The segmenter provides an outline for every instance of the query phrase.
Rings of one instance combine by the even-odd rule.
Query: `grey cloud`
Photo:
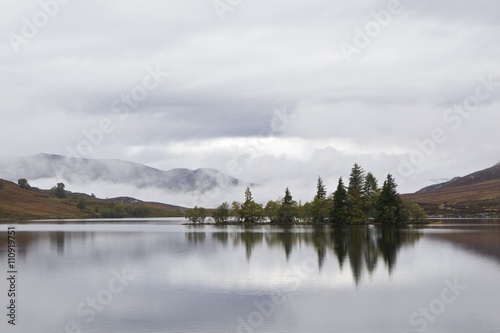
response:
[[[474,93],[479,77],[492,75],[500,82],[498,19],[498,3],[494,1],[401,1],[405,9],[348,65],[339,47],[342,42],[352,43],[356,30],[373,19],[371,12],[386,9],[388,1],[325,1],[321,0],[267,1],[243,1],[221,21],[210,1],[112,1],[104,2],[74,0],[60,8],[60,12],[26,44],[21,45],[19,54],[14,53],[8,42],[8,33],[21,33],[23,16],[29,19],[41,8],[37,3],[7,2],[0,16],[0,33],[6,42],[0,45],[0,84],[3,93],[2,122],[9,125],[0,135],[2,155],[28,155],[43,151],[64,154],[67,145],[73,146],[83,139],[82,130],[95,127],[102,118],[111,117],[117,126],[88,157],[130,158],[140,162],[177,167],[216,167],[222,169],[230,156],[246,162],[245,179],[282,183],[309,168],[312,176],[321,173],[336,178],[356,161],[365,161],[371,165],[381,164],[380,173],[397,170],[400,156],[415,150],[415,140],[427,139],[434,128],[444,126],[442,117],[445,110]],[[450,139],[438,149],[405,187],[411,191],[428,184],[429,179],[465,174],[472,167],[487,167],[498,156],[496,123],[498,117],[494,111],[500,92],[498,88],[458,130],[449,132]],[[251,143],[247,143],[247,149],[222,147],[194,155],[172,153],[168,148],[178,143],[195,141],[201,146],[226,138],[257,138],[270,129],[274,109],[287,106],[295,119],[274,135],[290,142],[296,137],[308,142],[309,157],[298,161],[290,151],[250,154]],[[110,110],[112,102],[141,83],[148,66],[159,66],[170,75],[122,120]],[[329,148],[317,145],[317,139],[343,139],[352,150],[347,152],[334,145]],[[325,153],[328,149],[339,150],[335,153]]]

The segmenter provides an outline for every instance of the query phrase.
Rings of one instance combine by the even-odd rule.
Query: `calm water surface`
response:
[[[153,332],[297,332],[301,333],[362,332],[500,332],[500,220],[444,220],[442,224],[421,228],[344,227],[340,228],[301,226],[282,228],[268,226],[242,227],[184,226],[184,220],[167,219],[162,221],[141,221],[55,224],[50,223],[0,225],[0,301],[1,313],[0,332],[39,333],[82,332],[146,333]],[[15,226],[17,233],[16,327],[7,323],[8,288],[7,277],[7,226]]]

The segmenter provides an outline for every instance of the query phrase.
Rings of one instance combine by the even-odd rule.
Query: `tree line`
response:
[[[256,223],[266,221],[278,224],[309,223],[318,224],[365,224],[371,222],[390,225],[398,225],[408,223],[423,223],[426,219],[425,211],[417,204],[403,200],[397,192],[397,185],[393,176],[389,173],[380,188],[377,179],[371,172],[367,172],[357,164],[352,167],[347,186],[341,176],[334,192],[328,195],[326,187],[321,177],[317,177],[316,194],[310,202],[302,203],[294,200],[290,190],[286,187],[284,195],[277,200],[270,200],[265,206],[254,201],[250,188],[245,189],[245,202],[233,201],[230,206],[226,201],[211,212],[211,216],[217,224],[232,223]],[[186,210],[185,217],[194,223],[203,223],[208,215],[206,208],[196,207]]]

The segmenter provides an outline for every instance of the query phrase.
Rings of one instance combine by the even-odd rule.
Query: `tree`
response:
[[[377,201],[377,215],[375,219],[377,223],[394,225],[403,222],[403,217],[401,213],[402,200],[396,190],[397,186],[395,181],[392,175],[388,174],[387,178],[384,182],[379,197]]]
[[[405,221],[411,222],[415,224],[425,223],[427,219],[427,215],[425,211],[421,206],[416,203],[412,202],[408,200],[403,200],[402,205],[401,216],[402,214],[402,220]]]
[[[281,206],[280,202],[271,200],[269,201],[268,201],[264,209],[265,214],[268,219],[272,222],[277,222],[278,216],[278,212]]]
[[[147,217],[151,215],[150,209],[147,207],[143,205],[139,205],[141,206],[134,207],[127,209],[128,215],[134,217]]]
[[[315,198],[316,199],[322,200],[326,199],[326,188],[321,177],[318,177],[317,184],[317,192]]]
[[[216,208],[217,209],[213,212],[212,216],[217,224],[220,224],[227,223],[229,219],[230,214],[229,209],[229,205],[226,201]]]
[[[346,223],[349,221],[349,216],[347,198],[347,192],[342,178],[340,178],[338,184],[337,188],[334,194],[332,207],[330,215],[330,222],[335,224]]]
[[[243,220],[242,211],[241,206],[242,208],[242,204],[236,201],[233,201],[231,207],[230,215],[232,216],[235,222],[242,222]]]
[[[296,216],[296,204],[293,200],[293,198],[288,188],[286,188],[285,195],[281,201],[281,205],[279,207],[277,217],[277,222],[283,224],[290,224],[295,222]]]
[[[369,218],[374,218],[376,214],[376,207],[378,196],[380,191],[378,187],[378,182],[374,175],[370,172],[368,172],[365,178],[363,190],[364,198],[363,196],[364,209],[365,215]]]
[[[296,212],[297,219],[301,222],[310,222],[312,218],[312,213],[311,203],[307,202],[303,205],[300,201],[297,207]]]
[[[241,207],[241,213],[244,223],[255,223],[261,221],[264,217],[264,211],[262,206],[256,203],[253,199],[252,194],[248,186],[245,192],[245,201]]]
[[[27,180],[28,179],[22,178],[18,180],[18,184],[20,188],[28,190],[32,188],[31,187]]]
[[[326,189],[321,178],[322,177],[318,177],[317,186],[317,192],[315,196],[311,205],[311,214],[313,223],[325,223],[328,218],[329,214],[329,210],[328,203],[326,197]]]
[[[356,162],[351,170],[351,171],[347,193],[347,198],[349,213],[349,222],[355,224],[364,223],[366,220],[366,216],[364,210],[363,199],[364,191],[363,193],[365,178],[364,171]]]
[[[67,197],[64,183],[60,182],[62,183],[57,183],[57,186],[54,186],[51,190],[52,193],[58,198],[65,198]]]
[[[191,209],[187,209],[185,212],[185,219],[189,219],[192,223],[203,223],[205,220],[207,216],[205,208],[196,206],[195,207]]]

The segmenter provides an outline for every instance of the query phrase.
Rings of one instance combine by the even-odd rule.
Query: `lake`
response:
[[[368,226],[334,227],[295,226],[286,228],[268,226],[186,226],[183,219],[156,220],[100,221],[89,223],[79,221],[0,224],[0,282],[1,332],[36,333],[84,332],[137,333],[162,332],[284,332],[308,333],[355,332],[464,332],[500,332],[500,220],[447,220],[421,228],[398,228]],[[8,227],[15,227],[15,274],[8,274]],[[15,326],[8,324],[11,298],[15,303]],[[7,296],[11,287],[15,289],[15,297]]]

